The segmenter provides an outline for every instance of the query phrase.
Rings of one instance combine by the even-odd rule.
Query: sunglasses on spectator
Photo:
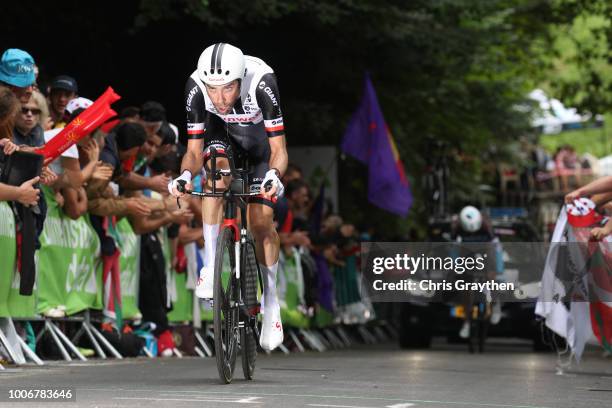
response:
[[[25,115],[26,114],[31,113],[34,115],[38,115],[41,113],[41,109],[23,107],[22,106],[21,113]]]

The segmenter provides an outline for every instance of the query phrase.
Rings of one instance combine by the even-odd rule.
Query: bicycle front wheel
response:
[[[216,361],[219,375],[222,382],[227,384],[232,381],[238,345],[239,325],[239,303],[240,297],[239,284],[235,276],[236,259],[235,259],[233,230],[228,227],[224,227],[219,234],[216,251],[214,276],[213,309],[213,317]]]

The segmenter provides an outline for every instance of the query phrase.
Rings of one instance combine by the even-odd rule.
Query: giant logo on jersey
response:
[[[266,87],[264,90],[264,92],[266,92],[270,98],[274,106],[278,106],[278,104],[274,94],[273,93],[270,87]]]
[[[261,81],[258,86],[258,88],[262,90],[269,96],[271,101],[274,106],[278,106],[278,103],[274,94],[272,90],[268,85],[267,87],[265,81]]]
[[[195,85],[190,91],[188,94],[188,95],[186,103],[186,111],[191,111],[191,105],[193,98],[197,92],[199,88],[198,85]]]

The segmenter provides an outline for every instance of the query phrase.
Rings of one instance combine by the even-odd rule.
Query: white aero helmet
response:
[[[209,85],[221,85],[226,84],[236,79],[243,79],[246,73],[245,68],[245,60],[242,51],[238,48],[226,43],[217,43],[206,48],[199,57],[197,68],[197,74],[200,80]]]
[[[465,206],[461,211],[459,216],[462,229],[467,232],[475,232],[479,230],[482,226],[482,216],[479,210],[473,206]]]

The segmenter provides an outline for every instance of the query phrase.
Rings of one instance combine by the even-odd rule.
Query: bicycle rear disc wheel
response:
[[[247,240],[241,259],[241,285],[242,297],[245,307],[249,312],[249,316],[243,316],[245,319],[244,326],[241,330],[242,364],[244,377],[248,380],[252,380],[254,376],[257,348],[256,335],[251,324],[256,324],[256,313],[252,312],[257,305],[258,301],[257,297],[258,289],[258,267],[255,252],[254,242],[250,233],[248,233]]]
[[[236,262],[234,248],[233,230],[228,227],[224,227],[219,234],[216,251],[214,275],[214,285],[213,318],[216,360],[219,376],[222,382],[227,384],[232,381],[238,345],[239,303],[239,285],[235,277],[235,270]]]

